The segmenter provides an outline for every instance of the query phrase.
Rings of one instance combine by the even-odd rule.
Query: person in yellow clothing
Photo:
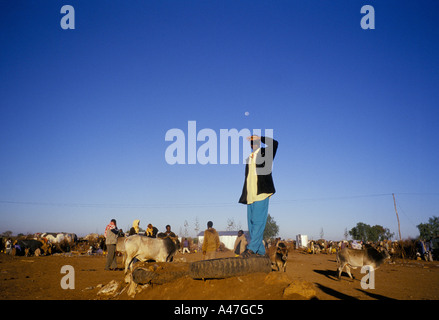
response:
[[[138,234],[140,230],[139,225],[140,224],[140,220],[134,220],[133,223],[132,227],[131,227],[129,232],[129,236],[133,235]]]
[[[155,227],[150,223],[149,223],[147,228],[145,232],[145,234],[147,237],[156,238],[157,232],[158,234],[158,229]]]
[[[278,146],[278,142],[272,138],[254,135],[247,138],[250,142],[253,151],[247,160],[245,171],[245,178],[242,193],[238,203],[247,204],[247,217],[250,240],[247,249],[239,256],[247,258],[253,255],[265,255],[265,248],[263,242],[263,235],[268,215],[269,198],[275,193],[275,189],[272,176],[272,165]],[[261,141],[267,147],[261,148]]]
[[[207,224],[208,229],[206,229],[204,233],[204,238],[203,242],[202,249],[204,260],[211,259],[215,259],[216,255],[216,252],[220,245],[220,242],[218,233],[213,227],[213,223],[214,222],[210,221]]]

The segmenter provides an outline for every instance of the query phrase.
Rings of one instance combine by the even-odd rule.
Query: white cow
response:
[[[179,246],[177,242],[178,240],[175,242],[169,238],[152,238],[144,236],[138,235],[134,235],[126,238],[125,243],[125,275],[127,272],[129,266],[131,271],[132,269],[131,263],[135,257],[136,258],[141,261],[153,260],[157,262],[170,262],[177,251]]]
[[[77,237],[76,234],[72,233],[42,233],[41,236],[41,238],[45,238],[47,239],[49,243],[58,244],[63,243],[61,242],[66,241],[69,243],[73,243],[77,241]]]

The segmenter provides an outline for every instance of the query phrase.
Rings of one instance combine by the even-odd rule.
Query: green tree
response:
[[[276,222],[271,216],[272,215],[268,214],[267,219],[267,220],[263,236],[264,240],[271,239],[269,238],[274,238],[278,235],[279,231],[279,228]]]
[[[365,223],[359,222],[356,226],[349,231],[349,233],[353,239],[365,241],[370,241],[375,242],[390,239],[394,236],[394,233],[391,233],[389,229],[379,225],[371,226]]]
[[[367,231],[370,226],[364,223],[360,222],[358,223],[357,223],[356,227],[354,227],[349,231],[349,235],[353,238],[352,239],[358,240],[367,241]]]
[[[439,235],[439,217],[434,216],[429,218],[428,223],[422,223],[418,225],[417,226],[418,229],[420,233],[420,238],[422,239],[429,240]]]
[[[394,236],[394,233],[390,233],[389,229],[379,225],[377,225],[370,227],[367,231],[367,241],[370,241],[375,242],[390,239]]]

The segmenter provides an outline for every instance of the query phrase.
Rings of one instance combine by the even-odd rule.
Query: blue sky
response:
[[[28,1],[5,0],[0,3],[0,233],[10,229],[15,233],[63,231],[84,235],[91,232],[102,232],[111,218],[117,218],[119,227],[127,229],[134,219],[141,219],[141,228],[152,222],[162,231],[167,223],[178,233],[187,219],[192,236],[196,217],[202,230],[210,219],[218,230],[225,230],[228,218],[247,229],[246,208],[238,203],[244,179],[244,164],[170,165],[165,161],[165,150],[171,143],[164,140],[167,130],[178,128],[187,133],[188,121],[196,121],[198,130],[209,127],[219,135],[220,129],[272,129],[279,144],[273,174],[277,193],[272,197],[269,211],[280,227],[280,237],[288,238],[300,233],[316,239],[323,228],[325,239],[339,239],[358,222],[383,225],[397,235],[397,224],[391,193],[396,194],[403,238],[418,236],[416,225],[439,213],[439,152],[437,146],[439,135],[439,29],[436,19],[439,6],[436,1],[151,1]],[[360,27],[361,7],[367,4],[375,7],[375,30],[364,30]],[[62,30],[60,8],[67,3],[75,8],[75,30]]]

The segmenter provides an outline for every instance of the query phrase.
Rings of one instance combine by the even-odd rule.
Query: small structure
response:
[[[303,235],[299,234],[297,235],[296,236],[296,249],[305,248],[307,248],[308,244],[308,237],[307,235]]]
[[[232,250],[234,249],[234,243],[238,236],[238,231],[217,231],[219,235],[220,242],[224,244],[224,245],[227,249]],[[198,239],[198,245],[201,247],[203,243],[204,239],[204,230],[197,235]],[[248,241],[250,240],[248,231],[244,231],[244,233]]]

